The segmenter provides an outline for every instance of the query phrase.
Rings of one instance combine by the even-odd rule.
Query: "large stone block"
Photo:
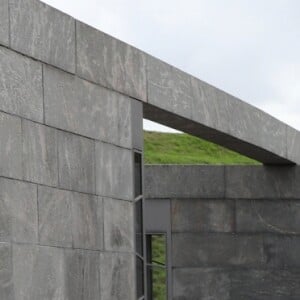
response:
[[[2,113],[0,113],[0,154],[1,152],[0,161],[0,175],[14,178],[21,179],[22,177],[22,138],[21,121],[19,118],[15,117]]]
[[[195,268],[188,269],[182,268],[184,269],[174,269],[173,274],[173,300],[213,300],[231,300],[230,293],[230,273],[224,270],[220,269],[213,269],[205,268],[201,269]]]
[[[37,188],[35,185],[7,179],[3,178],[0,178],[0,241],[8,241],[30,243],[38,243],[38,233],[37,229],[38,225],[37,202]]]
[[[23,135],[23,157],[24,179],[30,181],[53,186],[57,186],[58,182],[58,170],[57,147],[57,131],[52,128],[25,120],[22,121]]]
[[[145,55],[139,50],[89,26],[77,21],[77,71],[78,75],[104,86],[123,93],[137,99],[145,101],[147,96],[146,85],[146,62]]]
[[[96,145],[96,190],[98,195],[110,197],[127,200],[133,200],[133,155],[132,151],[112,145],[104,143],[98,142]]]
[[[4,243],[0,243],[0,298],[4,300],[15,300],[14,296],[13,285],[13,275],[12,258],[12,254],[11,245]]]
[[[38,194],[39,226],[39,240],[40,244],[44,245],[66,247],[72,247],[72,214],[71,205],[73,200],[71,192],[56,189],[47,187],[39,186],[38,189]]]
[[[194,199],[190,200],[186,199],[177,200],[173,199],[172,202],[172,231],[175,232],[233,232],[235,224],[234,203],[229,200],[214,200]]]
[[[11,40],[11,47],[16,50],[32,57],[63,69],[70,72],[75,72],[75,23],[74,19],[51,7],[37,0],[10,0],[10,18]]]
[[[133,278],[135,273],[134,266],[134,259],[132,254],[124,253],[101,253],[101,300],[135,299],[135,286]]]
[[[72,219],[73,243],[75,248],[79,248],[97,250],[101,250],[103,247],[103,202],[101,198],[94,196],[74,193],[74,198],[72,202]]]
[[[0,109],[7,112],[18,115],[22,117],[34,120],[34,121],[43,122],[43,101],[42,78],[42,65],[39,63],[16,53],[5,48],[0,48]]]
[[[0,5],[0,44],[7,46],[9,45],[9,15],[8,0],[1,0]]]
[[[297,130],[291,127],[287,126],[287,158],[291,160],[298,164],[300,164],[300,132]]]
[[[141,150],[143,149],[144,140],[143,123],[143,103],[139,101],[132,99],[132,112],[131,110],[132,118],[132,147],[136,149]]]
[[[95,143],[93,140],[65,132],[58,132],[58,146],[59,168],[59,186],[66,189],[82,192],[94,194],[95,190]]]
[[[133,220],[133,203],[126,201],[116,200],[105,198],[104,201],[104,238],[105,250],[118,251],[133,251],[134,236],[133,227],[134,229]]]

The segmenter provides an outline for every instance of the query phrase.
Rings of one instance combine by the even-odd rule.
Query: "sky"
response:
[[[118,38],[203,80],[267,112],[288,124],[300,130],[300,1],[296,0],[149,0],[45,0],[43,1],[98,29]],[[147,121],[144,125],[146,129],[164,131],[169,130]]]

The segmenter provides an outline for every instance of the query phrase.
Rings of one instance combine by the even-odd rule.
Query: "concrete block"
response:
[[[235,222],[234,203],[229,200],[214,200],[194,199],[190,200],[186,199],[180,200],[172,200],[172,231],[175,232],[230,232],[234,231]]]
[[[66,247],[72,247],[72,213],[71,208],[72,200],[72,193],[70,192],[47,187],[39,186],[38,189],[38,195],[39,227],[39,240],[40,244],[44,245]]]
[[[8,241],[28,243],[38,243],[38,233],[37,229],[38,225],[37,202],[37,188],[35,185],[7,179],[3,178],[0,178],[0,241]]]
[[[134,226],[133,221],[133,203],[126,201],[116,200],[105,198],[104,201],[104,238],[105,250],[112,251],[133,251],[134,245],[134,234],[133,230]]]
[[[5,48],[0,48],[0,110],[21,116],[39,122],[43,122],[43,101],[42,78],[42,65],[39,63],[16,53]]]
[[[10,300],[14,300],[13,283],[13,277],[12,256],[11,245],[4,243],[0,243],[0,295],[1,299]]]
[[[95,171],[94,167],[95,161],[95,143],[94,141],[83,137],[60,131],[58,134],[58,146],[59,168],[59,186],[63,188],[81,192],[91,193],[95,193]]]
[[[214,299],[223,300],[231,300],[230,293],[230,273],[225,271],[226,270],[219,269],[201,268],[203,269],[195,268],[189,269],[184,268],[180,269],[174,269],[173,274],[173,299],[176,300],[197,300],[195,299],[208,300]]]
[[[74,19],[55,9],[37,0],[25,0],[21,1],[15,0],[10,0],[10,18],[11,40],[11,46],[13,49],[47,63],[63,69],[70,72],[75,72],[75,23]]]
[[[58,170],[57,147],[57,131],[52,128],[25,120],[22,120],[23,136],[23,157],[24,179],[29,181],[53,186],[57,186],[58,182]]]
[[[191,83],[191,76],[149,55],[147,57],[147,65],[148,83],[147,87],[148,91],[148,102],[160,108],[190,119],[192,115],[192,101],[193,97]]]
[[[98,195],[121,199],[126,200],[133,200],[133,155],[132,151],[112,145],[104,143],[98,142],[96,144],[96,191]]]
[[[143,131],[143,126],[139,127],[138,128],[139,124],[133,123],[134,114],[135,112],[133,109],[134,103],[139,102],[137,101],[124,96],[119,95],[118,98],[118,131],[117,135],[118,139],[116,144],[126,148],[133,148],[133,132],[139,129],[142,133]],[[142,119],[142,115],[140,115],[141,117],[141,121]],[[135,126],[137,127],[135,130]]]
[[[240,235],[213,233],[204,234],[194,233],[178,233],[172,235],[173,266],[178,267],[213,267],[230,266],[253,267],[261,267],[265,262],[263,247],[263,240],[261,236],[255,235]]]
[[[144,139],[143,128],[143,103],[139,101],[132,99],[132,147],[139,150],[143,150]]]
[[[14,178],[21,179],[22,177],[22,138],[21,121],[19,118],[15,117],[2,113],[0,113],[0,141],[1,139],[0,148],[0,154],[1,152],[0,161],[0,175]]]
[[[2,0],[0,3],[0,44],[7,46],[9,45],[9,17],[8,0]]]
[[[291,160],[298,164],[300,164],[300,132],[297,130],[291,127],[287,126],[287,158]]]
[[[135,299],[135,284],[133,279],[135,274],[134,265],[134,258],[132,254],[124,253],[101,253],[101,291],[101,300]]]
[[[144,53],[139,50],[89,26],[77,21],[77,71],[78,75],[101,85],[123,93],[134,98],[145,101],[147,96],[146,85],[146,61]]]
[[[145,197],[148,198],[215,198],[224,198],[224,167],[218,166],[190,166],[168,165],[162,166],[146,166],[144,175],[146,184],[144,189]]]
[[[95,196],[79,194],[79,193],[74,194],[74,198],[72,202],[72,220],[73,242],[75,248],[79,248],[95,250],[99,250],[103,249],[103,202],[101,198]]]

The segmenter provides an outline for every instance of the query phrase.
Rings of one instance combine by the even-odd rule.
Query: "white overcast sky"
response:
[[[146,0],[45,0],[45,2],[61,10],[82,21],[137,47],[159,58],[260,108],[292,126],[300,130],[300,0]],[[154,129],[158,127],[147,124],[147,128]]]

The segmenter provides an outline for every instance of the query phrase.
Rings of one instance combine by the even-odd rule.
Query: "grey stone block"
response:
[[[124,253],[101,253],[101,300],[135,299],[135,286],[133,278],[135,273],[134,268],[134,259],[132,254]]]
[[[38,204],[39,218],[39,240],[40,244],[44,245],[55,246],[68,247],[72,247],[72,216],[71,205],[73,200],[71,192],[46,187],[38,186]]]
[[[0,44],[7,46],[9,45],[9,17],[8,0],[2,0],[0,3]]]
[[[133,230],[134,226],[133,221],[133,203],[126,201],[116,200],[105,198],[104,201],[104,238],[105,250],[118,251],[133,251],[134,234]]]
[[[298,164],[300,164],[300,132],[297,130],[291,127],[287,126],[287,158],[291,160]]]
[[[143,124],[143,103],[139,101],[132,99],[132,147],[139,150],[143,150],[144,139]]]
[[[79,194],[80,193],[74,193],[74,198],[72,202],[72,215],[73,223],[72,227],[74,248],[79,248],[97,250],[101,250],[103,247],[103,202],[101,198],[95,196]]]
[[[37,0],[25,0],[21,1],[15,0],[10,0],[10,11],[11,47],[16,50],[40,60],[63,69],[70,72],[75,72],[75,23],[74,19],[51,7]]]
[[[14,300],[13,283],[13,277],[12,256],[11,245],[3,243],[0,243],[0,298],[4,300]]]
[[[201,267],[206,266],[213,267],[230,266],[253,267],[261,267],[265,262],[265,258],[263,248],[263,240],[261,236],[255,235],[239,235],[216,233],[201,234],[197,233],[178,233],[172,235],[173,266],[178,267]]]
[[[149,55],[147,57],[148,91],[148,102],[160,108],[190,119],[192,115],[192,101],[193,97],[191,83],[191,76]]]
[[[191,269],[186,269],[174,269],[173,274],[174,278],[173,279],[173,300],[210,300],[214,299],[223,300],[231,300],[230,293],[230,273],[224,270],[220,269],[211,269],[207,268],[199,269],[195,268]]]
[[[133,200],[133,155],[132,151],[104,143],[98,142],[96,144],[96,190],[98,195],[121,199],[128,200]]]
[[[175,232],[230,232],[234,231],[235,222],[234,207],[234,203],[229,200],[213,200],[195,199],[191,200],[185,199],[180,200],[172,200],[172,231]]]
[[[146,198],[218,198],[224,198],[224,167],[218,166],[190,166],[168,165],[161,166],[145,166],[145,185],[144,192]]]
[[[0,113],[0,141],[1,139],[0,148],[0,154],[1,152],[0,161],[0,175],[14,178],[21,179],[22,177],[22,138],[21,121],[19,118],[15,117],[2,113]]]
[[[43,102],[42,79],[42,65],[39,63],[16,53],[5,48],[0,48],[0,109],[7,112],[18,115],[25,118],[31,119],[35,121],[42,122],[43,120]]]
[[[77,21],[77,73],[81,76],[87,79],[125,94],[140,100],[146,101],[146,62],[145,55],[141,51],[122,42],[106,34]]]
[[[37,188],[35,185],[18,181],[0,178],[0,241],[7,241],[31,243],[36,243],[38,240],[38,233],[37,229],[38,225],[37,202]]]
[[[95,171],[94,167],[95,161],[95,142],[90,139],[64,132],[58,132],[58,146],[59,168],[59,186],[66,189],[93,194],[95,193]]]
[[[48,185],[57,186],[58,182],[58,170],[57,147],[57,131],[52,128],[25,120],[22,120],[23,136],[23,157],[24,179],[30,181]]]

